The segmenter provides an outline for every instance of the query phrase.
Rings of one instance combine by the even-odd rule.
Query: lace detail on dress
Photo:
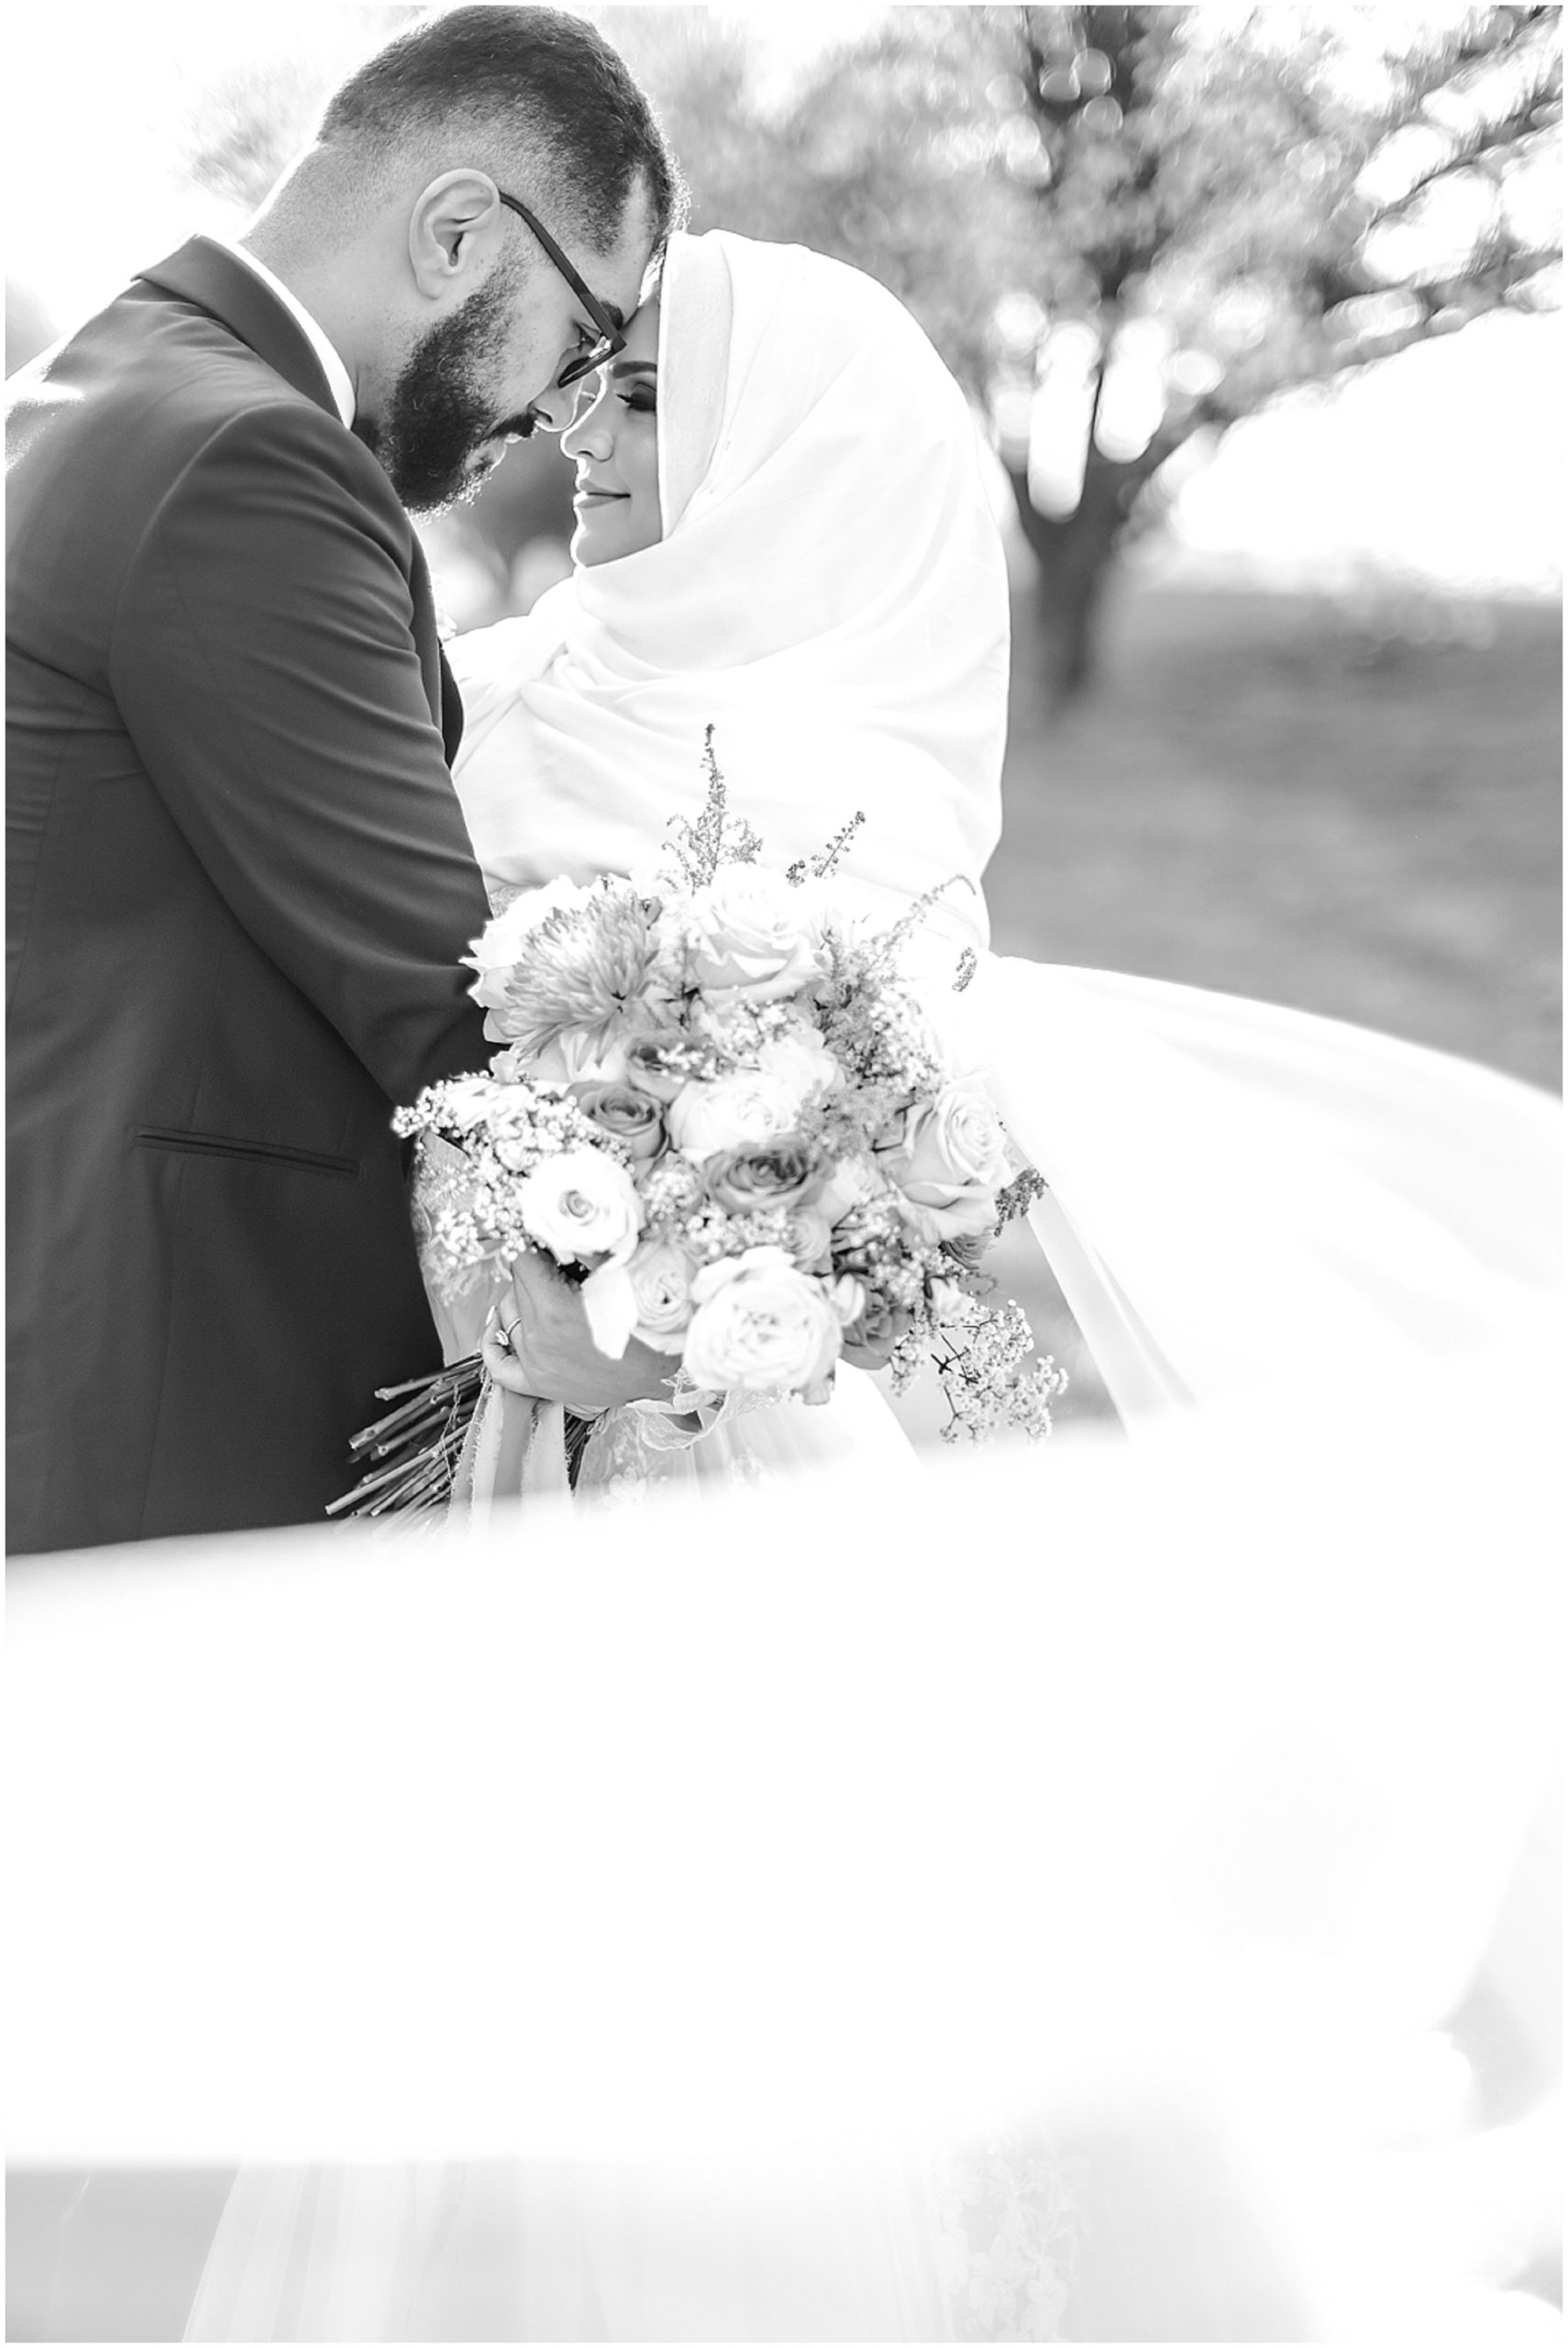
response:
[[[442,1215],[469,1204],[474,1182],[473,1167],[464,1152],[439,1135],[423,1134],[418,1138],[410,1191],[410,1212],[420,1270],[447,1364],[477,1353],[489,1309],[506,1286],[505,1268],[494,1258],[465,1266],[440,1241]]]
[[[953,2340],[963,2342],[1055,2342],[1061,2337],[1060,2325],[1067,2302],[1076,2232],[1062,2165],[1055,2158],[1015,2142],[991,2140],[974,2151],[942,2161],[936,2177],[939,2252]]]
[[[470,1297],[491,1281],[491,1265],[459,1266],[438,1242],[441,1215],[468,1206],[474,1188],[473,1166],[464,1152],[437,1134],[422,1134],[417,1140],[411,1190],[410,1209],[422,1275],[431,1298],[448,1308]]]
[[[579,1496],[612,1505],[637,1501],[651,1482],[668,1480],[679,1458],[721,1427],[756,1411],[777,1406],[778,1396],[749,1393],[737,1390],[716,1401],[689,1400],[670,1404],[649,1401],[637,1401],[610,1411],[599,1421],[584,1450],[576,1487]],[[726,1460],[725,1476],[730,1482],[756,1482],[767,1473],[761,1461],[740,1451]],[[701,1422],[695,1427],[684,1423],[694,1415]]]

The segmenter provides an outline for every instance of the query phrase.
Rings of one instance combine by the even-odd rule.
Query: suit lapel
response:
[[[339,411],[319,359],[297,321],[254,272],[220,244],[198,235],[165,260],[138,273],[142,281],[206,311],[271,367],[288,384],[340,422]],[[432,714],[441,730],[447,762],[454,758],[462,732],[462,709],[457,688],[438,643],[429,574],[422,548],[414,537],[411,579],[414,604],[414,631]]]

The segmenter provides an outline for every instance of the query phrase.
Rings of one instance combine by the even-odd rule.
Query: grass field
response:
[[[1014,709],[1006,778],[1004,844],[987,878],[997,950],[1168,978],[1326,1013],[1451,1050],[1553,1088],[1560,1084],[1562,615],[1554,605],[1496,604],[1471,615],[1486,640],[1375,648],[1346,635],[1328,602],[1125,582],[1108,615],[1102,680],[1094,699],[1047,725],[1028,668],[1028,610],[1016,614]]]

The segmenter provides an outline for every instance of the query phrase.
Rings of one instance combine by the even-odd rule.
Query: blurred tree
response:
[[[801,242],[850,261],[883,282],[911,307],[966,385],[977,393],[990,374],[997,295],[1028,262],[1030,223],[1017,186],[997,165],[998,131],[985,90],[996,72],[1000,10],[922,5],[875,12],[881,19],[856,39],[808,50],[791,70],[772,70],[751,23],[703,8],[607,6],[591,12],[648,88],[691,189],[693,229],[724,227],[759,238]]]
[[[388,4],[320,8],[306,33],[299,27],[301,46],[287,50],[277,36],[289,28],[274,22],[270,41],[265,23],[258,28],[258,47],[213,83],[198,85],[175,138],[184,151],[186,174],[191,184],[248,214],[257,207],[309,138],[326,97],[337,82],[382,43],[431,12],[409,0],[388,0]]]
[[[5,348],[5,372],[7,377],[50,346],[56,338],[56,329],[45,304],[32,288],[8,276],[6,281]]]
[[[1117,548],[1160,511],[1163,469],[1198,435],[1211,436],[1289,387],[1333,376],[1509,303],[1534,305],[1553,297],[1561,252],[1554,214],[1555,134],[1561,116],[1560,10],[1542,6],[1411,12],[1271,6],[1248,10],[1148,6],[1031,7],[1013,12],[1012,61],[993,88],[1004,168],[1029,191],[1035,219],[1034,269],[998,314],[996,365],[987,393],[1023,528],[1038,561],[1049,681],[1068,693],[1089,674],[1096,609]]]

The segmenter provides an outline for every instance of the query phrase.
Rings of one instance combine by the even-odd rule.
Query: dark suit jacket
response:
[[[9,1546],[26,1550],[315,1519],[348,1481],[347,1438],[374,1412],[373,1389],[439,1363],[415,1261],[392,1109],[434,1080],[483,1065],[488,1050],[458,961],[488,912],[443,752],[443,672],[426,572],[410,525],[380,466],[341,423],[310,344],[265,286],[221,247],[196,238],[16,381],[8,430],[8,986],[11,1112]]]

